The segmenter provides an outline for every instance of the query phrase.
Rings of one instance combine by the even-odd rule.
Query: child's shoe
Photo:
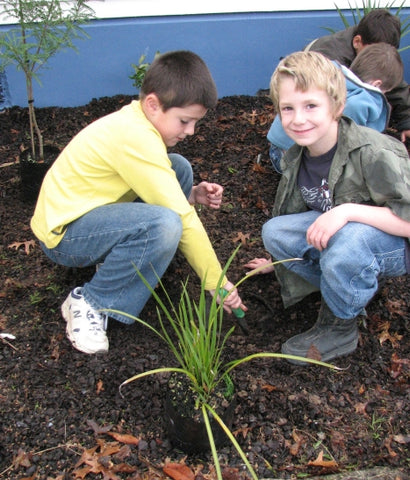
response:
[[[77,287],[68,295],[61,308],[63,318],[67,321],[66,333],[68,338],[76,349],[88,354],[101,353],[106,353],[109,347],[109,343],[106,334],[106,330],[108,317],[94,310],[85,300],[81,293],[81,288]]]
[[[322,302],[317,321],[312,328],[287,340],[282,346],[282,353],[308,358],[311,357],[322,361],[327,362],[335,358],[349,354],[356,350],[358,342],[359,335],[357,323],[357,318],[347,320],[336,317],[326,304],[322,298]],[[307,365],[307,362],[288,359],[289,362],[300,365]]]

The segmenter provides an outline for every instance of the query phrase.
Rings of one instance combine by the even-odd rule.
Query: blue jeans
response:
[[[150,293],[138,275],[137,268],[153,288],[158,282],[156,275],[162,276],[176,253],[182,233],[182,225],[179,215],[167,208],[137,201],[132,203],[120,203],[105,205],[92,210],[70,224],[62,240],[55,248],[49,249],[42,243],[42,249],[50,259],[59,264],[70,267],[84,267],[103,262],[90,281],[82,286],[82,293],[86,301],[95,309],[114,309],[137,317],[150,297]],[[184,157],[170,153],[169,157],[184,194],[188,198],[192,190],[193,178],[191,165]],[[130,324],[134,321],[123,314],[110,312],[109,316],[123,323]]]
[[[379,278],[400,276],[406,274],[405,255],[405,238],[391,235],[373,227],[361,223],[351,222],[347,224],[332,236],[326,249],[321,252],[307,243],[306,232],[309,227],[321,213],[314,211],[276,217],[263,224],[262,236],[266,250],[277,260],[288,258],[303,258],[303,261],[284,263],[284,266],[320,289],[322,296],[329,307],[336,316],[343,319],[352,319],[360,314],[377,291]]]

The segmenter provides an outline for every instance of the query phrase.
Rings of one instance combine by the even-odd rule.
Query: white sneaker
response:
[[[68,296],[62,305],[61,309],[63,318],[67,321],[66,333],[68,338],[76,349],[88,354],[101,353],[106,353],[109,347],[109,343],[106,334],[106,330],[108,318],[95,310],[87,303],[81,293],[81,288],[77,286]]]

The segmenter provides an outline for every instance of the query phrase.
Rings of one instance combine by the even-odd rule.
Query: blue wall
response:
[[[35,84],[35,103],[36,107],[53,106],[76,106],[88,103],[91,99],[119,94],[137,94],[129,77],[133,72],[132,63],[137,64],[141,53],[148,52],[147,60],[151,62],[156,51],[162,52],[180,49],[188,49],[196,52],[205,60],[215,79],[220,97],[245,94],[254,95],[259,89],[268,87],[270,77],[280,58],[303,47],[314,38],[328,34],[324,27],[331,27],[337,30],[344,28],[337,12],[333,11],[250,13],[133,18],[94,21],[85,27],[91,38],[77,42],[79,53],[68,50],[59,54],[51,59],[47,68],[41,71],[42,86]],[[6,71],[12,105],[26,106],[26,97],[24,75],[10,66]],[[410,49],[402,53],[406,81],[410,80]],[[410,13],[410,9],[406,9],[401,12],[405,16]],[[408,34],[403,43],[408,44],[410,39]]]

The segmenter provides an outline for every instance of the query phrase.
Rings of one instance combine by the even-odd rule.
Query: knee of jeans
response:
[[[275,226],[276,222],[276,218],[274,218],[266,222],[262,227],[262,232],[261,234],[263,242],[265,247],[268,252],[272,253],[273,246],[277,243],[277,230]]]
[[[162,234],[164,238],[167,245],[175,245],[179,244],[182,234],[183,228],[181,219],[179,215],[173,211],[169,210],[167,214],[163,218],[161,224]]]

